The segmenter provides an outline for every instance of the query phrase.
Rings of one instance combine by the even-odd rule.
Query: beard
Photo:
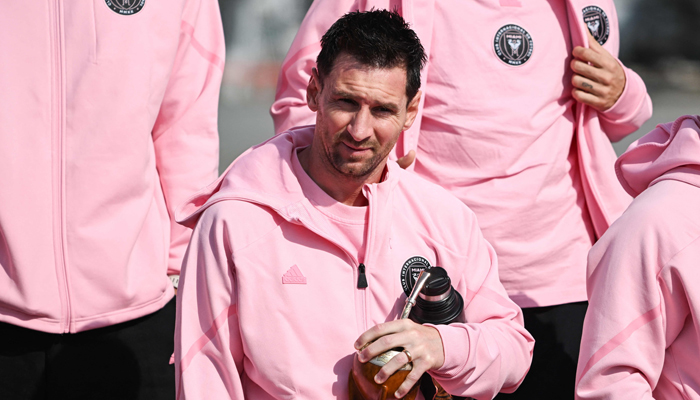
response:
[[[337,172],[346,177],[359,180],[365,178],[373,173],[382,163],[388,155],[393,145],[392,143],[384,148],[375,140],[371,140],[356,142],[349,133],[343,132],[335,138],[331,147],[326,149],[326,156],[329,162]],[[367,149],[371,151],[371,155],[357,156],[344,156],[342,148],[347,144],[355,148]]]

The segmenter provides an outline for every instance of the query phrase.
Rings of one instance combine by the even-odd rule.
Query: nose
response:
[[[372,127],[372,118],[371,111],[365,107],[361,107],[357,112],[347,127],[347,130],[352,137],[355,141],[360,142],[368,138],[372,135],[373,128]]]

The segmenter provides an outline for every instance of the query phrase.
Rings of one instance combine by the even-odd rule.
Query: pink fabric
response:
[[[210,51],[203,45],[198,41],[194,35],[195,28],[184,20],[182,23],[182,31],[187,34],[190,38],[191,44],[195,50],[207,60],[223,71],[225,62],[220,56]]]
[[[501,6],[506,7],[522,7],[522,2],[521,4],[520,0],[500,0],[499,3]]]
[[[0,53],[0,205],[0,321],[51,333],[77,332],[130,320],[157,311],[174,296],[168,274],[177,274],[192,231],[176,224],[170,217],[175,207],[216,177],[218,156],[217,107],[224,47],[218,4],[212,0],[176,0],[168,2],[148,2],[136,15],[119,15],[102,2],[0,2]]]
[[[537,6],[525,3],[519,8],[492,2],[436,2],[432,0],[375,1],[317,0],[309,11],[291,47],[280,75],[276,100],[271,109],[277,132],[302,124],[314,123],[314,116],[305,103],[305,88],[317,53],[308,51],[331,24],[345,12],[356,9],[389,8],[396,6],[417,32],[430,57],[422,76],[422,88],[428,93],[421,101],[419,115],[412,127],[404,133],[396,148],[396,157],[417,149],[415,172],[453,192],[477,213],[486,236],[503,256],[501,275],[510,296],[522,307],[543,306],[585,300],[584,260],[587,248],[629,204],[630,198],[619,186],[614,175],[613,163],[616,157],[609,140],[619,140],[636,129],[651,116],[651,103],[641,78],[625,67],[627,84],[618,102],[603,114],[576,103],[569,96],[568,54],[562,54],[578,45],[587,46],[587,29],[583,21],[582,10],[591,4],[603,8],[610,22],[610,36],[604,47],[615,56],[619,47],[617,15],[612,1],[567,0],[563,9],[535,12]],[[534,52],[529,62],[519,67],[504,65],[493,51],[493,38],[499,27],[510,23],[522,25],[534,38]],[[435,138],[437,133],[447,136],[452,130],[435,122],[443,117],[471,129],[473,136],[460,147]],[[447,4],[444,14],[454,14],[471,35],[469,40],[455,36],[450,43],[441,35],[448,27],[439,18],[438,7]],[[446,65],[455,49],[463,49],[474,61],[456,65]],[[449,105],[458,104],[454,115],[446,116],[436,109],[436,101]],[[567,25],[570,35],[570,43],[549,43]],[[451,148],[450,152],[429,154],[425,143]],[[487,166],[470,159],[482,145]],[[503,111],[525,109],[536,108],[518,119]],[[553,83],[544,89],[532,88],[528,84],[544,80]],[[558,211],[557,217],[537,218],[551,209]],[[559,57],[558,61],[537,63],[544,57]],[[554,205],[540,198],[564,199]],[[530,147],[525,146],[523,137],[534,138]],[[539,236],[535,238],[530,227],[536,223]],[[514,215],[516,209],[527,215]],[[552,95],[558,89],[561,98]],[[506,157],[512,153],[521,157]]]
[[[684,116],[674,123],[660,125],[653,131],[636,142],[618,160],[616,166],[621,181],[636,198],[625,212],[591,250],[588,269],[589,306],[585,322],[577,375],[576,399],[700,399],[700,357],[700,313],[700,271],[697,267],[700,259],[700,214],[697,206],[700,202],[700,116]]]
[[[320,188],[303,169],[295,151],[292,155],[292,171],[297,177],[301,188],[305,196],[316,209],[327,217],[328,221],[326,234],[331,237],[345,248],[350,249],[354,253],[359,254],[364,245],[366,238],[366,227],[368,215],[366,206],[360,207],[351,206],[338,202]]]
[[[347,398],[347,381],[354,352],[353,343],[362,332],[378,323],[396,319],[406,299],[401,284],[401,268],[407,260],[418,255],[447,269],[457,290],[467,296],[460,323],[438,327],[443,338],[446,357],[444,367],[432,372],[448,391],[480,399],[490,399],[500,390],[514,390],[528,369],[534,340],[524,329],[521,310],[509,299],[499,281],[495,253],[481,235],[474,216],[459,200],[390,162],[384,182],[365,186],[363,193],[369,199],[366,243],[361,249],[337,240],[332,233],[330,217],[307,199],[293,168],[293,151],[310,143],[313,131],[312,125],[284,133],[238,158],[216,184],[209,186],[176,214],[188,226],[198,223],[183,266],[178,297],[178,317],[175,346],[178,399],[192,398],[275,399],[295,397],[308,399]],[[284,284],[282,277],[296,267],[306,279],[306,284]],[[357,289],[359,262],[366,264],[367,289]],[[237,310],[221,325],[220,314],[233,306]]]
[[[568,68],[561,71],[562,79],[552,79],[552,65],[566,66],[570,64],[572,47],[568,31],[567,9],[564,2],[539,2],[520,9],[504,9],[493,2],[436,1],[431,63],[424,89],[425,103],[422,116],[415,172],[429,180],[444,187],[464,202],[478,215],[484,236],[492,243],[499,257],[499,275],[511,298],[522,307],[544,306],[585,300],[585,258],[593,243],[594,234],[583,196],[576,152],[571,150],[574,136],[574,109],[576,102],[571,95],[571,72]],[[533,54],[523,66],[508,65],[496,56],[493,46],[495,33],[502,27],[516,22],[532,36]],[[456,79],[465,70],[487,79]],[[452,51],[455,42],[472,44],[467,51]],[[528,43],[522,43],[519,50],[524,50]]]

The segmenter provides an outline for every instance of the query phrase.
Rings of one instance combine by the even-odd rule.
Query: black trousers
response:
[[[174,366],[168,363],[174,347],[175,303],[174,298],[162,309],[152,314],[120,324],[73,334],[51,334],[0,323],[0,399],[6,400],[83,399],[157,399],[175,399]]]
[[[500,394],[496,396],[496,400],[565,400],[574,399],[575,379],[584,318],[588,305],[587,301],[546,307],[528,308],[523,309],[525,327],[535,338],[535,344],[532,364],[529,372],[517,391],[511,394]]]

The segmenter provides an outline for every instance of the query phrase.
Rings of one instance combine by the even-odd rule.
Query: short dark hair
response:
[[[324,77],[331,73],[335,60],[342,54],[348,54],[362,64],[377,68],[387,68],[402,67],[406,69],[407,74],[406,91],[409,101],[413,99],[421,85],[420,78],[420,72],[426,61],[424,49],[417,35],[396,11],[380,10],[372,10],[364,12],[358,11],[347,13],[333,24],[323,36],[321,40],[321,50],[317,58],[317,68],[322,85]]]

